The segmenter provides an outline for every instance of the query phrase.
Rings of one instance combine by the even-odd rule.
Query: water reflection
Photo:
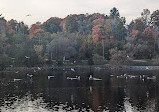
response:
[[[9,112],[17,112],[21,111],[26,112],[33,112],[35,111],[42,112],[63,111],[61,112],[70,111],[93,111],[97,112],[106,111],[113,111],[111,112],[119,111],[134,112],[141,111],[145,112],[146,111],[150,112],[159,111],[159,107],[158,98],[159,98],[158,79],[157,73],[132,72],[123,73],[125,72],[109,72],[102,70],[98,71],[92,72],[91,73],[86,71],[82,72],[64,71],[54,71],[26,73],[6,73],[0,74],[0,111],[4,112],[8,111]],[[93,78],[100,79],[102,80],[89,80],[91,74]]]

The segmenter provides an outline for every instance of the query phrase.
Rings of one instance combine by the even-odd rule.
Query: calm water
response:
[[[40,71],[24,73],[20,72],[16,73],[0,73],[0,111],[3,112],[59,112],[77,112],[81,111],[85,112],[89,112],[93,111],[98,112],[133,112],[159,112],[159,78],[157,72],[116,72],[100,71],[98,70],[93,72],[81,71],[76,72],[72,71],[59,71],[61,72],[53,71],[48,71],[46,72]],[[94,80],[89,80],[90,74],[94,77]],[[80,76],[81,77],[76,80],[76,76]],[[26,74],[32,74],[32,76]],[[47,77],[49,76],[55,76],[53,77]]]

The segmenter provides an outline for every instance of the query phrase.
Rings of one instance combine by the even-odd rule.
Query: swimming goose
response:
[[[14,82],[17,81],[21,81],[23,79],[18,79],[14,78]]]
[[[38,67],[37,66],[38,70],[42,70],[40,69],[42,68]]]
[[[36,72],[35,68],[34,71],[35,72]]]
[[[18,71],[15,72],[16,74],[20,72]]]
[[[153,77],[147,77],[147,79],[154,80],[156,79],[156,76],[151,76]]]
[[[89,77],[89,80],[99,81],[103,79],[98,78],[94,78],[91,74]]]
[[[71,71],[75,72],[75,69],[73,68],[71,68]]]
[[[55,77],[53,76],[48,76],[48,79],[53,78]]]
[[[26,59],[29,59],[31,57],[25,56]]]
[[[80,80],[80,76],[75,76],[77,77],[67,77],[68,80]]]
[[[34,75],[27,74],[28,77],[32,77]]]

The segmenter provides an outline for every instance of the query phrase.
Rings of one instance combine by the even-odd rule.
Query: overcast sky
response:
[[[83,14],[90,13],[88,14],[96,13],[100,13],[104,14],[109,15],[110,10],[112,7],[116,7],[119,11],[121,16],[126,17],[127,19],[127,23],[128,23],[133,19],[138,18],[143,10],[143,9],[147,8],[152,12],[159,8],[159,0],[0,0],[0,13],[8,20],[12,19],[12,18],[17,20],[18,21],[23,21],[27,24],[32,24],[37,22],[38,21],[43,22],[50,18],[51,17],[59,17],[63,18],[70,14]],[[32,15],[27,17],[25,16],[29,14],[31,14]]]

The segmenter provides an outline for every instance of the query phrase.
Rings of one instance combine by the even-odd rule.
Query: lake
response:
[[[63,70],[59,71],[55,70],[45,71],[36,71],[22,72],[18,71],[5,73],[0,73],[0,111],[3,112],[67,112],[77,112],[81,111],[86,112],[119,112],[159,112],[159,80],[158,73],[153,71],[149,72],[131,71],[123,72],[125,71],[116,71],[98,70],[93,71],[82,70],[78,71],[70,70]]]

